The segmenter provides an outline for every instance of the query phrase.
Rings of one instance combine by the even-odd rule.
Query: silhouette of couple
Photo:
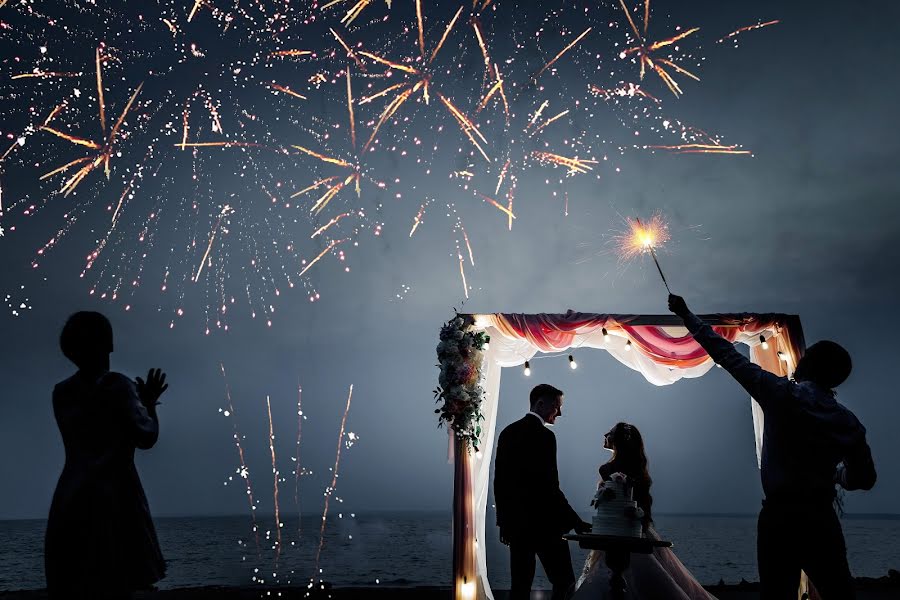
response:
[[[847,490],[871,489],[877,477],[864,428],[851,411],[836,401],[834,389],[849,376],[852,366],[849,354],[835,342],[821,341],[808,348],[791,379],[772,374],[755,365],[689,310],[681,296],[669,295],[669,309],[681,318],[694,339],[758,402],[765,415],[760,476],[765,497],[758,521],[757,559],[762,600],[796,600],[801,571],[805,571],[823,600],[852,600],[855,596],[842,530],[834,507],[837,485]],[[591,552],[577,586],[568,545],[561,536],[570,531],[589,532],[592,527],[578,516],[559,487],[555,437],[549,428],[562,415],[563,391],[544,383],[531,390],[529,413],[500,432],[496,453],[494,492],[500,540],[510,548],[511,600],[529,599],[537,557],[553,587],[553,600],[609,598],[609,575],[600,552]],[[669,548],[656,548],[651,555],[633,554],[626,576],[628,597],[641,600],[712,599]],[[643,511],[643,536],[658,539],[651,516],[651,483],[642,437],[636,426],[619,422],[604,437],[604,446],[614,454],[599,470],[601,481],[623,472],[634,485],[634,499]]]

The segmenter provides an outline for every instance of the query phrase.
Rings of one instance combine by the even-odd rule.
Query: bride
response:
[[[665,599],[670,600],[715,600],[697,581],[669,548],[655,548],[652,554],[632,554],[630,566],[624,574],[627,585],[627,598],[635,600]],[[611,459],[599,468],[601,481],[607,480],[615,473],[623,473],[633,484],[633,499],[643,511],[643,534],[645,538],[660,539],[652,524],[651,512],[652,498],[650,494],[651,480],[641,434],[633,425],[619,422],[604,437],[604,447],[613,453]],[[573,600],[592,600],[606,598],[610,595],[609,574],[603,551],[592,551],[587,559]]]

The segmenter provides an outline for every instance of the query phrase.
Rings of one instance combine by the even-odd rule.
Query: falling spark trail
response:
[[[247,468],[241,441],[241,436],[238,429],[229,385],[225,371],[224,363],[220,362],[220,369],[225,383],[226,397],[228,404],[229,415],[232,421],[233,429],[233,437],[238,451],[240,463],[240,476],[246,481],[246,493],[250,507],[251,521],[255,539],[257,559],[258,561],[261,555],[259,541],[258,526],[255,517],[255,502],[253,497],[252,484],[248,468]]]
[[[336,456],[333,470],[331,483],[325,492],[325,501],[322,515],[320,533],[320,538],[315,560],[315,574],[318,575],[320,562],[321,553],[324,545],[324,538],[326,527],[330,499],[333,494],[336,487],[343,440],[347,418],[351,403],[353,390],[353,384],[351,384],[349,390],[347,401],[341,422],[337,445]]]
[[[333,218],[326,224],[321,227],[313,233],[310,237],[311,239],[316,237],[331,227],[336,224],[342,219],[351,215],[348,211],[344,213],[340,214]]]
[[[582,40],[593,29],[589,27],[581,34],[564,48],[552,59],[547,63],[540,70],[532,79],[537,80],[543,72],[544,72],[558,60],[567,52]]]
[[[104,98],[102,76],[100,52],[100,48],[98,47],[95,54],[96,62],[96,81],[98,94],[99,116],[102,133],[105,137],[106,133],[105,103]]]
[[[274,84],[269,84],[269,87],[274,90],[278,91],[303,100],[307,100],[307,97],[292,90],[288,87],[272,83]]]
[[[297,412],[298,416],[297,425],[296,455],[295,470],[295,480],[294,499],[297,512],[298,525],[297,526],[297,535],[299,540],[302,533],[302,518],[300,498],[300,494],[301,456],[302,422],[303,418],[302,407],[302,388],[298,378],[297,395]]]
[[[696,143],[692,144],[670,145],[654,145],[648,146],[648,148],[655,149],[669,150],[681,154],[698,153],[721,154],[749,155],[753,153],[749,150],[744,150],[735,145],[724,146],[715,144],[705,144]]]
[[[464,266],[464,260],[462,254],[458,252],[459,269],[464,290],[465,299],[469,299],[468,291],[468,287],[465,275]]]
[[[266,399],[269,429],[269,447],[271,456],[273,477],[274,482],[273,487],[274,511],[276,534],[275,568],[277,572],[278,562],[281,551],[281,530],[282,524],[280,520],[279,495],[279,473],[277,469],[276,458],[276,453],[274,445],[274,436],[273,423],[271,409],[270,397],[267,394]]]
[[[299,275],[301,277],[315,264],[326,254],[333,249],[336,245],[340,244],[344,240],[333,240],[325,249],[303,268]]]
[[[413,225],[409,233],[409,237],[411,238],[419,226],[422,222],[423,217],[427,202],[421,205],[417,214],[414,219]]]
[[[502,205],[495,200],[483,194],[479,194],[484,200],[502,212],[506,214],[509,219],[516,219],[516,217],[512,210]]]
[[[733,38],[744,32],[759,29],[780,23],[780,20],[771,20],[771,21],[759,23],[754,25],[746,26],[740,28],[730,33],[715,42],[717,43],[721,43],[731,38]]]
[[[233,211],[229,205],[225,205],[219,215],[215,225],[210,235],[209,242],[203,257],[200,262],[195,275],[193,279],[194,283],[198,282],[210,253],[221,225],[222,219],[232,213]]]
[[[353,106],[350,72],[349,64],[346,70],[347,100],[352,144],[354,150],[356,147],[356,139],[355,120]]]

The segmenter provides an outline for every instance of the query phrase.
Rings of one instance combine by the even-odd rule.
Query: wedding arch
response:
[[[593,348],[606,351],[624,365],[641,373],[649,383],[659,386],[671,384],[681,379],[701,377],[715,365],[682,325],[680,318],[670,315],[633,315],[581,313],[570,311],[564,314],[459,314],[443,326],[437,350],[441,368],[439,387],[435,390],[440,424],[447,424],[451,434],[451,458],[454,465],[453,534],[454,600],[493,599],[487,575],[485,534],[487,499],[502,368],[524,365],[538,353],[556,353],[575,348]],[[726,339],[749,346],[751,360],[765,369],[782,376],[791,375],[805,348],[801,324],[797,315],[737,313],[700,315],[702,319]],[[752,416],[758,460],[762,442],[763,412],[751,398]]]

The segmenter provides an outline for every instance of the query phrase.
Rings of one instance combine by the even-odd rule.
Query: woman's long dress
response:
[[[623,573],[627,586],[626,599],[635,600],[716,600],[695,579],[670,548],[655,548],[652,554],[632,554],[629,568]],[[604,553],[600,551],[592,551],[587,559],[573,600],[597,600],[610,598],[609,570],[606,566]],[[645,526],[644,536],[653,539],[661,539],[652,526]]]
[[[79,372],[55,387],[53,394],[54,414],[64,442],[66,461],[54,494],[48,521],[45,544],[45,568],[48,588],[52,596],[71,598],[102,597],[149,587],[165,576],[165,566],[152,521],[147,500],[134,464],[134,448],[148,449],[154,445],[158,436],[158,423],[140,402],[134,382],[122,374],[109,372],[96,379]]]

